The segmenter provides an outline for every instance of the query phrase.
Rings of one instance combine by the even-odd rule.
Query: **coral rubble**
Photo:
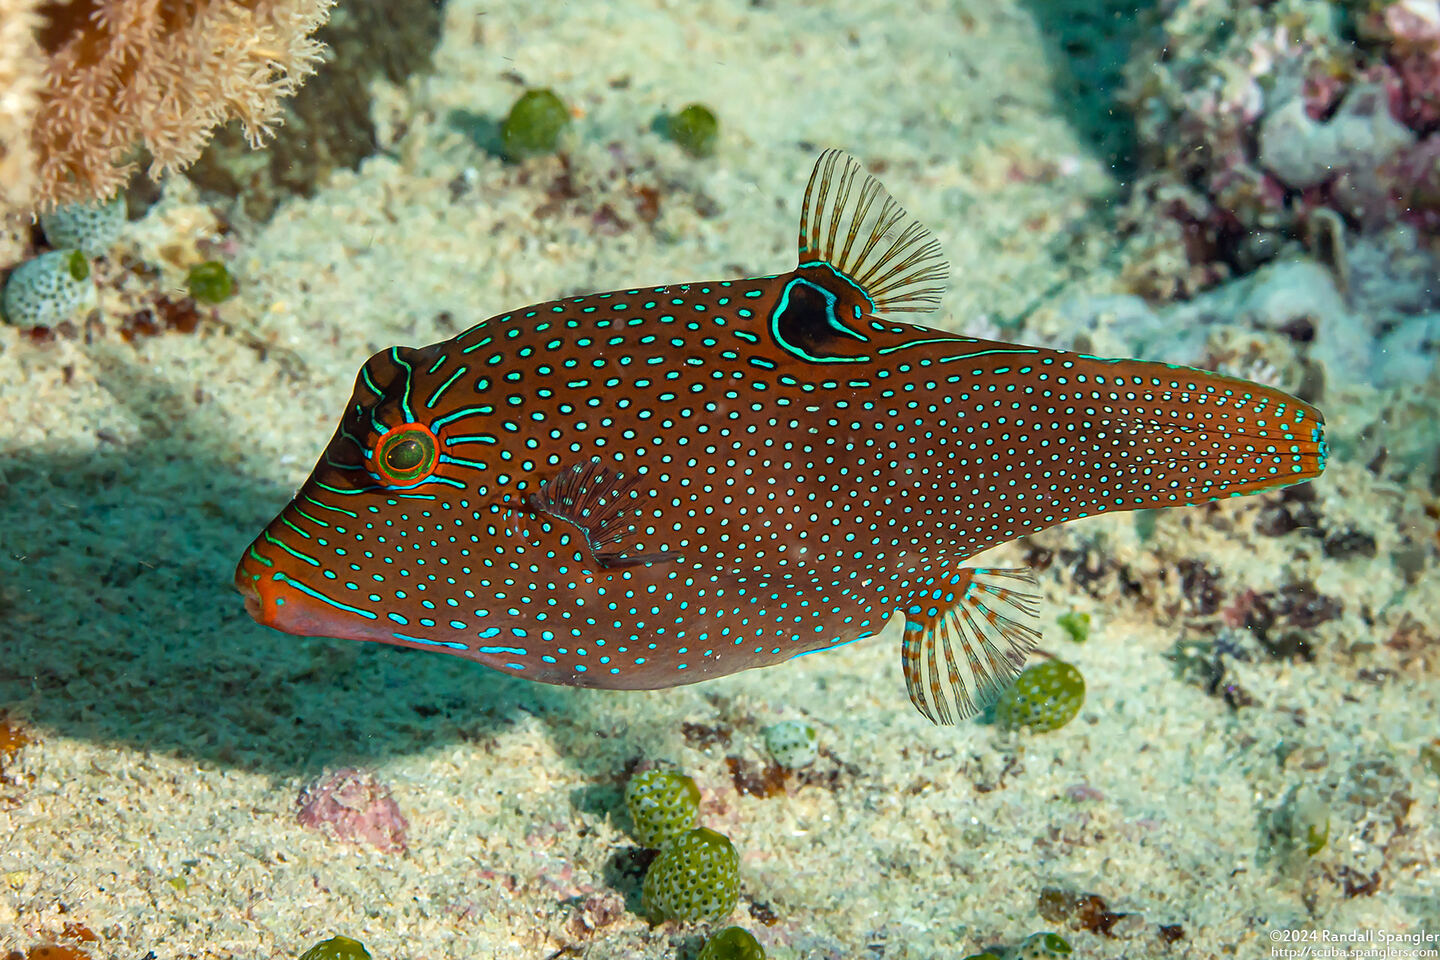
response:
[[[1187,296],[1302,245],[1333,260],[1336,235],[1368,236],[1400,221],[1414,225],[1420,245],[1440,237],[1440,5],[1433,0],[1281,0],[1265,4],[1173,0],[1157,5],[1155,26],[1135,50],[1129,69],[1127,97],[1136,114],[1140,153],[1139,181],[1121,221],[1135,239],[1129,279],[1137,292],[1152,298]]]

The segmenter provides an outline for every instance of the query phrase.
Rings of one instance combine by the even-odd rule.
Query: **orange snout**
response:
[[[235,570],[234,585],[243,597],[246,611],[257,623],[288,634],[394,643],[391,629],[379,626],[377,615],[340,603],[326,601],[321,591],[305,582],[306,570],[290,569],[283,551],[274,556],[267,548],[266,537],[263,535],[247,548]]]
[[[282,604],[278,603],[274,584],[269,576],[273,561],[269,565],[258,557],[259,540],[248,548],[237,565],[234,576],[234,586],[242,594],[247,613],[259,624],[282,630],[288,629],[279,623],[279,614]]]

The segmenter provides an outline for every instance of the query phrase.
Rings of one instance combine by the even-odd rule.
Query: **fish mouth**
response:
[[[246,613],[258,622],[261,622],[262,612],[263,608],[258,593],[251,588],[251,591],[243,597],[243,601]]]
[[[276,558],[269,557],[262,550],[262,539],[247,549],[236,568],[233,583],[243,599],[245,610],[256,623],[287,634],[305,637],[325,637],[363,641],[394,642],[390,630],[373,625],[359,617],[347,616],[310,595],[301,582],[287,574]]]
[[[303,594],[285,587],[286,576],[276,571],[275,560],[260,552],[259,541],[248,548],[235,569],[234,586],[243,598],[245,610],[256,623],[286,633],[303,636],[332,636],[319,621],[315,611],[307,610]]]
[[[262,562],[256,558],[255,545],[251,545],[237,565],[234,575],[234,586],[242,596],[246,612],[259,624],[284,631],[284,626],[277,622],[280,605],[274,602],[273,596],[268,603],[262,591],[266,581]]]
[[[244,606],[248,615],[258,623],[264,624],[264,606],[258,589],[248,574],[244,572],[242,568],[237,568],[235,579],[235,587],[242,595]]]

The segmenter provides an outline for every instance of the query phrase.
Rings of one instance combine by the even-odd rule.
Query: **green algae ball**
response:
[[[117,196],[110,201],[101,203],[78,203],[61,206],[40,216],[40,222],[47,241],[54,248],[77,248],[88,257],[101,257],[109,251],[126,223],[126,208],[124,197]]]
[[[644,879],[642,894],[645,910],[658,920],[719,921],[731,914],[738,900],[739,884],[739,861],[737,852],[728,838],[713,830],[701,827],[686,831],[668,841],[650,867]]]
[[[1015,951],[1015,960],[1046,960],[1050,958],[1066,956],[1072,953],[1072,946],[1058,934],[1051,932],[1033,934],[1025,939]]]
[[[315,945],[303,954],[300,960],[371,960],[371,956],[360,942],[343,936],[336,936]]]
[[[696,960],[767,960],[764,949],[749,931],[737,926],[731,926],[720,931],[708,939]]]
[[[661,768],[654,768],[633,775],[625,788],[625,802],[635,828],[634,832],[637,839],[646,846],[655,847],[693,827],[698,813],[700,798],[699,790],[691,778],[677,771]]]
[[[560,135],[570,123],[570,115],[563,102],[549,89],[527,90],[515,103],[501,125],[501,139],[503,151],[509,159],[518,160],[528,156],[551,153],[555,151]]]
[[[718,121],[713,112],[702,104],[696,103],[687,106],[670,118],[668,122],[668,137],[687,152],[696,157],[707,157],[714,154],[718,138]]]
[[[1076,716],[1084,702],[1085,686],[1082,675],[1073,665],[1057,660],[1048,660],[1023,670],[1014,685],[1002,694],[995,707],[996,724],[1007,730],[1029,729],[1034,732],[1049,732],[1064,726]]]
[[[39,326],[54,326],[94,307],[98,300],[97,289],[91,277],[90,265],[79,249],[49,251],[23,263],[11,273],[5,285],[3,297],[3,314],[9,322],[23,329]]]
[[[818,757],[818,741],[816,731],[810,724],[799,721],[782,721],[765,729],[764,733],[767,749],[777,764],[788,769],[798,769],[811,763]]]
[[[1058,624],[1074,642],[1082,643],[1089,639],[1091,627],[1091,617],[1089,613],[1071,611],[1057,618]]]
[[[210,304],[219,304],[234,294],[234,279],[222,262],[212,260],[193,266],[189,271],[187,277],[187,288],[189,293],[195,300]]]

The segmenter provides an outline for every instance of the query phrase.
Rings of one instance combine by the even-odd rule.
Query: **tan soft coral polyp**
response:
[[[27,212],[60,203],[111,196],[131,174],[141,146],[150,154],[149,175],[156,177],[194,162],[217,125],[238,118],[253,146],[259,144],[279,116],[280,102],[313,73],[322,48],[310,35],[326,20],[331,0],[0,0],[0,213]]]

